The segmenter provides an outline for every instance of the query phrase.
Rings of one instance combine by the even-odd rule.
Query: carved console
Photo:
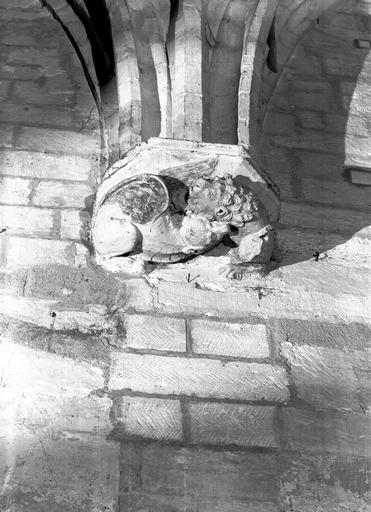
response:
[[[91,237],[97,261],[108,267],[114,258],[135,258],[145,262],[166,264],[182,262],[208,252],[219,245],[223,247],[223,254],[228,255],[229,263],[224,271],[227,278],[242,278],[246,271],[257,268],[261,270],[270,262],[279,212],[278,192],[268,178],[258,171],[249,159],[245,150],[241,147],[159,139],[151,139],[148,144],[144,144],[129,152],[125,158],[114,165],[101,185],[97,194],[91,226]]]

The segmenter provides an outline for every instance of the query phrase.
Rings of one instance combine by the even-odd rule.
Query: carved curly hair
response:
[[[223,177],[205,178],[199,178],[189,186],[189,197],[186,211],[188,215],[201,215],[208,219],[210,222],[214,221],[223,222],[239,228],[254,218],[258,208],[257,202],[254,200],[252,192],[247,191],[241,186],[235,186],[231,175],[226,173]]]

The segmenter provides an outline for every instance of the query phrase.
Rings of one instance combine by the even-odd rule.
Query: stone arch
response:
[[[280,68],[284,65],[298,42],[309,28],[315,19],[321,17],[327,11],[336,7],[341,8],[346,7],[350,7],[356,3],[355,0],[295,0],[290,2],[284,1],[280,2],[277,11],[276,25],[277,29],[277,43],[281,49],[278,53],[278,57]]]
[[[370,20],[362,9],[349,9],[350,5],[343,2],[333,2],[332,7],[321,11],[319,23],[311,21],[310,29],[304,33],[281,72],[269,103],[262,127],[262,133],[259,151],[262,165],[280,188],[282,204],[279,238],[284,262],[289,263],[310,259],[316,250],[344,258],[345,245],[350,249],[356,246],[361,256],[363,249],[362,232],[367,225],[368,189],[346,182],[344,172],[347,167],[370,168],[371,164],[369,147],[368,112],[370,55],[367,49],[357,46],[355,38],[368,39]]]
[[[239,94],[239,142],[248,147],[250,152],[258,158],[257,147],[267,106],[280,77],[280,72],[289,58],[297,44],[313,24],[315,20],[334,7],[342,8],[346,7],[350,8],[355,2],[343,0],[300,0],[277,2],[272,2],[261,0],[258,4],[250,22],[246,24],[246,28],[243,55],[241,66],[241,76]],[[267,65],[268,46],[267,42],[272,24],[275,23],[275,35],[277,66],[277,72],[271,71]]]
[[[256,156],[256,146],[259,129],[258,122],[258,116],[262,86],[261,73],[265,64],[267,40],[274,15],[277,5],[277,1],[261,0],[256,6],[255,10],[249,11],[245,26],[244,46],[241,64],[241,74],[239,90],[239,108],[238,137],[239,143],[247,147],[252,154]]]
[[[39,0],[40,4],[61,27],[73,49],[80,64],[82,72],[81,74],[85,79],[93,97],[97,109],[101,143],[100,170],[100,175],[102,175],[106,169],[110,151],[108,142],[106,124],[106,117],[102,102],[101,85],[107,82],[114,73],[110,58],[111,48],[105,48],[101,33],[97,32],[97,28],[90,17],[91,14],[85,5],[75,0],[69,0],[65,1],[57,0]],[[98,0],[93,4],[96,6],[104,7],[104,0]]]
[[[337,8],[351,7],[351,4],[355,4],[354,0],[347,1],[343,0],[306,0],[296,0],[293,2],[281,2],[277,10],[276,24],[277,38],[276,36],[277,54],[277,62],[279,70],[284,68],[284,67],[298,43],[303,37],[317,19],[317,20],[328,11]],[[265,99],[263,111],[265,112],[270,97],[279,79],[279,74],[266,73],[265,77],[270,85],[270,91]]]

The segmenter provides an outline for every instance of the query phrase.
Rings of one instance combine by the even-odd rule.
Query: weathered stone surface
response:
[[[149,510],[152,512],[182,512],[185,510],[193,510],[191,511],[201,510],[204,512],[247,512],[277,512],[277,504],[274,502],[258,502],[248,501],[248,509],[246,509],[246,501],[230,498],[225,500],[221,498],[213,498],[191,497],[186,494],[182,497],[176,496],[161,495],[152,493],[128,493],[121,496],[121,507],[120,512],[136,512],[139,510]]]
[[[16,503],[19,511],[35,511],[64,510],[69,512],[98,510],[102,506],[113,506],[117,499],[118,477],[118,446],[104,439],[111,429],[109,417],[110,402],[109,398],[96,396],[93,391],[104,386],[104,376],[102,370],[85,363],[79,363],[8,342],[3,340],[0,346],[0,363],[3,386],[0,392],[0,400],[2,413],[0,421],[0,470],[6,483],[2,490],[0,506],[8,507],[10,503]],[[95,484],[91,485],[90,475]],[[74,468],[71,473],[71,462]]]
[[[147,282],[142,279],[130,279],[122,282],[122,289],[117,298],[117,303],[123,311],[133,309],[140,312],[152,312],[154,308],[153,292],[151,286]]]
[[[184,319],[180,319],[168,317],[157,317],[146,315],[130,315],[126,315],[124,319],[126,334],[125,340],[122,341],[122,345],[133,349],[156,350],[167,351],[186,352],[186,327]]]
[[[10,81],[5,80],[1,80],[0,85],[0,100],[3,101],[5,100],[8,95],[8,90],[10,85]]]
[[[310,80],[303,78],[301,79],[298,75],[294,74],[291,80],[291,82],[295,88],[302,90],[306,92],[312,91],[313,92],[320,92],[327,96],[328,94],[332,94],[332,89],[331,84],[324,80]]]
[[[57,264],[77,266],[85,265],[88,254],[87,249],[81,244],[70,242],[64,242],[57,240],[53,240],[30,238],[23,237],[21,238],[9,236],[6,237],[2,236],[0,245],[3,247],[2,253],[2,263],[7,268],[11,268]]]
[[[323,124],[321,117],[321,113],[314,112],[310,111],[298,111],[297,110],[296,115],[299,119],[303,128],[310,129],[321,129]]]
[[[82,123],[75,108],[70,105],[63,106],[37,105],[29,105],[25,108],[21,102],[14,101],[15,103],[8,102],[1,105],[1,110],[2,122],[32,125],[43,127],[48,126],[54,128],[81,129]],[[90,129],[96,127],[96,115],[92,114],[90,121],[86,121],[85,126]],[[31,68],[38,79],[40,74],[35,68]],[[12,68],[8,66],[10,74]],[[24,70],[24,75],[28,72]]]
[[[0,148],[7,148],[11,147],[12,143],[13,133],[13,126],[4,124],[0,124]]]
[[[33,426],[42,427],[48,427],[49,432],[78,432],[93,435],[107,435],[110,430],[110,422],[109,418],[110,400],[106,397],[94,396],[93,392],[98,389],[102,389],[104,385],[104,376],[102,370],[84,363],[62,358],[3,340],[0,345],[1,363],[1,371],[3,386],[1,393],[1,405],[2,415],[0,426],[10,428],[28,428],[32,432]]]
[[[29,202],[29,198],[31,191],[32,187],[32,183],[30,180],[17,178],[4,177],[0,179],[0,203],[4,204],[15,205],[25,205]]]
[[[237,143],[236,123],[237,119],[237,111],[240,110],[240,126],[242,127],[249,105],[244,104],[237,108],[238,99],[236,93],[239,86],[240,71],[241,67],[246,77],[244,92],[247,90],[250,77],[248,75],[249,67],[247,62],[252,58],[255,47],[252,41],[242,49],[245,27],[249,25],[256,2],[232,4],[222,0],[217,2],[213,5],[208,4],[207,13],[207,23],[206,36],[210,45],[209,53],[210,57],[210,91],[204,86],[204,90],[209,93],[208,102],[210,113],[206,112],[203,130],[205,137],[216,143],[222,142]],[[256,37],[255,31],[252,40]],[[214,43],[217,37],[217,44]]]
[[[325,205],[332,205],[338,207],[342,207],[345,209],[352,209],[356,203],[359,209],[367,209],[367,192],[366,187],[363,188],[357,187],[357,191],[346,182],[330,181],[325,181],[321,182],[321,188],[318,190],[318,180],[310,179],[303,178],[302,183],[307,201],[311,201],[321,203]]]
[[[52,510],[57,512],[88,512],[113,509],[117,505],[119,468],[119,448],[117,444],[101,438],[87,437],[73,433],[69,436],[54,438],[36,430],[27,431],[23,430],[6,432],[7,438],[1,437],[0,471],[6,483],[0,498],[0,506],[6,510],[15,505],[17,512],[48,512]]]
[[[63,357],[88,363],[103,369],[107,370],[109,362],[110,349],[109,344],[113,337],[109,335],[105,335],[100,332],[92,334],[88,336],[84,333],[77,331],[57,331],[52,328],[47,328],[28,322],[18,321],[5,316],[0,316],[0,324],[2,332],[5,338],[10,340],[14,343],[25,345],[30,348],[47,352]]]
[[[285,133],[290,134],[295,131],[295,119],[292,115],[279,113],[275,113],[272,120],[269,120],[269,124],[265,128],[266,133],[273,134],[280,134]]]
[[[0,72],[0,76],[3,78],[19,79],[34,80],[40,77],[40,70],[36,68],[31,66],[14,65],[4,64]]]
[[[65,180],[84,181],[88,179],[94,167],[94,162],[86,158],[67,154],[58,156],[46,154],[42,152],[33,152],[23,151],[5,150],[0,153],[0,173],[8,175],[36,178]]]
[[[76,330],[87,333],[91,333],[114,329],[115,321],[108,315],[108,311],[106,306],[98,304],[88,304],[83,310],[61,305],[59,306],[57,300],[52,300],[18,297],[10,297],[3,294],[0,299],[1,301],[3,315],[13,318],[49,328],[60,330]]]
[[[352,512],[366,512],[368,508],[370,461],[366,458],[339,457],[331,455],[283,454],[279,456],[280,470],[281,504],[283,512],[313,512],[313,510],[324,510],[331,512],[347,511]]]
[[[181,3],[175,26],[175,34],[176,42],[173,47],[174,56],[173,77],[173,129],[175,138],[193,140],[202,140],[202,98],[203,94],[202,79],[203,72],[202,65],[202,31],[201,2],[197,0]]]
[[[279,344],[285,341],[297,345],[309,344],[308,345],[338,349],[345,349],[346,351],[361,350],[370,345],[371,331],[368,325],[360,323],[329,323],[321,321],[280,319],[272,321],[271,328],[275,341]]]
[[[18,319],[29,321],[37,321],[42,325],[50,327],[52,323],[52,319],[50,313],[50,308],[56,301],[37,301],[11,297],[4,295],[1,297],[3,314],[14,318],[19,315]]]
[[[89,266],[76,268],[69,265],[55,265],[34,267],[27,270],[27,279],[24,288],[24,295],[30,298],[52,299],[60,301],[68,309],[82,310],[92,303],[103,305],[101,312],[108,311],[113,307],[118,292],[124,296],[124,291],[121,287],[122,285],[114,276],[108,276],[97,268]]]
[[[90,217],[89,213],[87,211],[75,210],[63,210],[61,213],[61,238],[68,239],[76,240],[80,240],[82,236],[86,235],[86,229],[84,230]]]
[[[82,208],[87,206],[87,202],[92,195],[93,191],[92,187],[86,184],[78,183],[70,183],[42,181],[35,188],[35,192],[33,198],[33,204],[38,206],[69,207],[78,207]]]
[[[356,76],[360,70],[360,66],[358,61],[354,59],[348,58],[348,56],[340,55],[334,55],[326,58],[324,62],[325,71],[331,75],[350,76]]]
[[[339,322],[362,321],[369,316],[367,300],[359,295],[359,286],[357,295],[355,289],[351,295],[334,291],[330,294],[323,290],[319,292],[316,288],[317,282],[313,281],[310,274],[305,273],[310,282],[305,290],[299,287],[296,278],[290,290],[262,288],[260,291],[255,289],[237,292],[219,292],[216,301],[214,293],[182,283],[177,283],[175,291],[173,283],[158,282],[158,306],[161,313],[196,314],[200,312],[206,315],[232,319],[242,319],[247,314],[256,314],[265,317],[299,319],[312,319],[321,318],[325,321]],[[304,280],[304,273],[299,277]]]
[[[355,356],[334,349],[304,345],[297,346],[286,342],[281,345],[281,355],[286,359],[289,366],[298,397],[313,405],[318,409],[326,409],[330,408],[360,411],[361,407],[357,381],[353,367]]]
[[[15,83],[14,86],[12,99],[16,102],[25,102],[38,105],[69,105],[73,104],[73,97],[74,91],[68,88],[64,90],[55,90],[49,80],[45,80],[45,84],[42,88],[34,81],[20,81]]]
[[[31,235],[39,237],[43,236],[47,237],[53,235],[53,210],[39,209],[29,207],[5,206],[0,206],[1,228],[6,230],[7,233],[12,234]]]
[[[320,91],[300,90],[302,91],[290,91],[290,94],[277,94],[272,101],[272,106],[277,110],[282,111],[291,107],[292,112],[297,108],[321,113],[323,112],[334,113],[341,107],[341,100],[338,104],[336,100],[331,94],[324,95]],[[295,141],[295,137],[292,135],[297,135],[298,131],[292,130],[290,134]],[[287,137],[283,137],[282,140],[287,140]],[[274,132],[279,134],[279,129]],[[315,137],[315,132],[312,133]]]
[[[265,324],[245,324],[233,323],[213,322],[205,320],[193,320],[191,324],[192,348],[193,352],[201,354],[220,355],[235,357],[258,358],[269,357],[270,353]]]
[[[295,137],[283,134],[283,135],[270,136],[274,143],[281,145],[287,148],[302,149],[307,149],[313,151],[319,151],[337,154],[339,158],[339,160],[344,150],[344,136],[338,133],[328,133],[330,132],[320,133],[314,130],[308,131],[305,130],[301,131],[298,130]],[[339,107],[335,105],[332,109],[328,109],[329,112],[338,112]],[[321,112],[322,110],[319,106],[318,111]],[[299,98],[298,101],[303,102]],[[308,108],[303,105],[303,108]]]
[[[99,153],[99,139],[90,135],[80,133],[70,130],[60,130],[22,126],[16,142],[16,147],[27,150],[44,151],[46,148],[48,152],[58,152],[70,154],[90,155],[94,153]]]
[[[203,397],[230,398],[245,400],[263,400],[283,402],[287,400],[289,396],[286,374],[283,367],[265,364],[234,362],[222,363],[218,361],[198,358],[183,358],[128,354],[113,354],[113,366],[110,378],[110,386],[111,390],[124,389],[129,389],[140,392],[161,394],[188,395],[195,395]]]
[[[364,137],[368,137],[369,133],[366,119],[358,116],[353,116],[350,113],[342,115],[326,115],[326,129],[330,131],[334,131],[342,133]]]
[[[120,398],[119,402],[114,409],[114,420],[115,432],[114,437],[121,436],[139,436],[145,438],[153,439],[179,441],[183,439],[183,429],[181,409],[179,401],[154,398],[124,396]]]
[[[27,275],[27,269],[23,269],[23,270],[16,273],[12,272],[6,272],[4,271],[0,272],[0,293],[6,295],[22,295],[24,288]]]
[[[205,403],[190,403],[188,406],[188,413],[190,417],[190,435],[192,443],[207,443],[219,445],[229,444],[243,446],[277,447],[273,425],[275,408],[271,407],[247,406],[228,404]]]
[[[115,326],[115,320],[111,318],[106,307],[106,306],[92,304],[85,308],[85,311],[71,310],[65,310],[57,308],[53,308],[53,326],[55,329],[68,330],[79,330],[86,333],[91,332],[101,332],[114,330]]]
[[[333,272],[344,277],[343,273],[346,269],[363,268],[368,267],[368,255],[370,250],[371,242],[367,236],[368,229],[361,230],[348,240],[348,237],[340,234],[302,230],[299,228],[281,229],[278,234],[278,238],[277,243],[281,257],[281,265],[284,266],[297,262],[302,262],[302,266],[308,263],[316,250],[323,257],[331,258],[334,265]],[[350,274],[348,269],[347,276],[347,280],[343,280],[344,289],[350,281],[348,279],[350,275],[355,276],[354,271]],[[338,323],[344,324],[344,320],[340,318]],[[327,280],[327,284],[330,285],[330,275]]]
[[[355,231],[355,226],[366,226],[364,212],[359,212],[350,210],[320,207],[316,207],[309,205],[305,205],[298,203],[283,203],[281,221],[283,225],[295,226],[303,228],[322,230],[328,232],[335,231],[352,235]],[[337,228],[333,229],[334,225]]]
[[[365,350],[361,351],[356,351],[354,354],[353,367],[357,380],[358,388],[360,395],[360,399],[363,409],[369,411],[371,407],[371,381],[370,377],[371,369],[371,351],[369,347]]]
[[[304,451],[310,453],[336,453],[346,455],[351,455],[357,457],[370,456],[371,452],[371,446],[370,439],[371,435],[370,420],[370,416],[365,414],[358,414],[346,412],[331,411],[315,412],[308,410],[302,410],[290,407],[282,409],[283,423],[284,447],[290,449]]]
[[[271,510],[272,503],[276,501],[278,488],[277,475],[277,462],[275,454],[247,453],[224,451],[214,451],[197,448],[179,448],[166,446],[150,445],[135,449],[127,443],[122,443],[122,491],[130,490],[139,492],[156,494],[160,497],[171,496],[190,500],[196,505],[196,501],[205,502],[208,510],[212,511],[211,504],[215,504],[219,500],[229,500],[252,502],[252,511],[257,502],[267,504],[267,510]],[[135,463],[141,460],[141,464]]]
[[[6,8],[2,8],[1,13],[1,18],[3,22],[14,22],[15,18],[18,21],[28,21],[32,20],[34,22],[41,21],[45,21],[45,12],[39,10],[36,12],[35,10],[19,9],[11,9],[7,10]]]
[[[14,47],[10,49],[8,56],[9,62],[15,63],[19,63],[23,65],[36,65],[46,67],[49,71],[55,67],[57,55],[57,50],[53,48],[20,48]],[[14,17],[14,14],[8,13]],[[31,13],[27,13],[28,16]]]

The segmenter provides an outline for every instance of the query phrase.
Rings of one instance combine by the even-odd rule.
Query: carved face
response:
[[[251,195],[235,187],[231,176],[227,174],[221,178],[216,177],[210,179],[200,178],[193,183],[189,188],[189,198],[187,208],[187,215],[191,214],[202,216],[211,222],[217,222],[240,227],[253,218],[253,213],[256,209]]]
[[[198,178],[189,188],[189,198],[187,208],[187,212],[196,215],[201,215],[210,221],[223,221],[228,222],[232,217],[225,205],[232,192],[228,189],[230,184],[223,179],[210,180],[212,179]]]

